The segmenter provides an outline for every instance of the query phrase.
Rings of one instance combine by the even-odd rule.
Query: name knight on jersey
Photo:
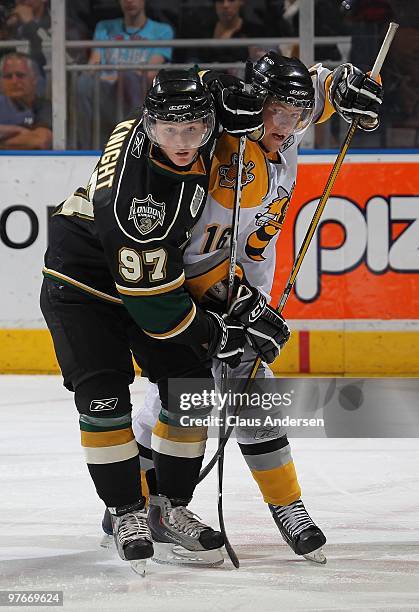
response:
[[[107,143],[98,166],[98,172],[96,189],[100,189],[104,187],[112,188],[116,165],[125,139],[125,138],[135,122],[135,119],[120,122],[113,131]]]

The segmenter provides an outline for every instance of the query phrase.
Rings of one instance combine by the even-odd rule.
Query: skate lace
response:
[[[199,521],[200,517],[194,514],[189,510],[181,505],[172,509],[169,515],[169,524],[176,530],[198,539],[200,535],[208,526]]]
[[[281,522],[285,530],[294,538],[306,529],[316,527],[316,526],[307,512],[302,501],[298,500],[286,506],[271,506],[274,512]]]
[[[147,519],[145,514],[138,512],[128,513],[122,516],[118,528],[117,535],[120,542],[124,545],[134,540],[144,538],[151,541],[151,535],[147,523]]]

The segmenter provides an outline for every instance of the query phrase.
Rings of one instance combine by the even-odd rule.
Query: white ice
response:
[[[64,611],[124,611],[138,610],[142,612],[267,611],[419,610],[419,447],[417,439],[300,439],[291,441],[306,506],[328,537],[326,566],[316,566],[294,555],[281,539],[234,442],[228,444],[225,466],[225,514],[228,533],[241,561],[241,569],[235,570],[228,560],[218,569],[174,568],[148,563],[146,579],[134,574],[128,564],[121,561],[114,550],[106,551],[100,548],[102,503],[97,497],[85,466],[79,443],[78,421],[71,394],[61,387],[61,378],[50,376],[1,376],[0,381],[0,487],[2,499],[0,513],[0,590],[23,589],[64,590]],[[207,523],[217,525],[215,473],[198,488],[192,507]],[[142,399],[142,382],[138,378],[133,387],[133,400],[138,407]]]

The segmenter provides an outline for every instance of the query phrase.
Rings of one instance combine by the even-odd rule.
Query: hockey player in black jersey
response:
[[[120,557],[135,563],[153,555],[153,546],[147,522],[139,477],[138,449],[131,428],[131,405],[129,387],[134,378],[132,355],[150,380],[158,384],[163,411],[168,407],[167,379],[176,377],[211,378],[211,358],[215,356],[233,367],[239,363],[246,341],[244,326],[232,318],[200,309],[185,290],[182,252],[205,204],[212,158],[219,130],[219,124],[213,97],[194,71],[160,71],[146,99],[144,113],[127,118],[114,128],[86,189],[80,188],[54,211],[50,227],[50,244],[45,256],[44,279],[41,294],[41,308],[50,331],[66,387],[74,393],[87,465],[98,494],[110,510],[114,537]],[[168,523],[185,535],[184,545],[199,551],[219,549],[223,543],[222,535],[194,518],[186,507],[192,495],[203,459],[173,457],[164,445],[154,451],[158,492],[167,503],[164,510]],[[260,128],[263,98],[235,90],[222,93],[216,102],[223,115],[223,124],[239,135]],[[287,340],[287,329],[281,324],[271,340],[276,346]]]

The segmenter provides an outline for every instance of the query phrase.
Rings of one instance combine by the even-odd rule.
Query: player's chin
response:
[[[195,151],[188,150],[186,151],[172,151],[171,154],[171,158],[174,163],[179,166],[184,166],[189,165],[192,161],[194,157],[195,153]]]
[[[274,152],[278,150],[282,145],[286,137],[285,135],[281,134],[272,133],[267,135],[263,138],[262,142],[265,148],[270,152]]]

